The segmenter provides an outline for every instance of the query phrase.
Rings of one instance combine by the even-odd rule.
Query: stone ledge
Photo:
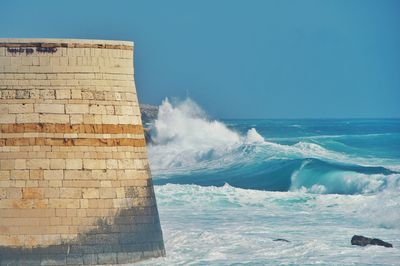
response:
[[[57,255],[48,255],[44,254],[38,255],[29,255],[21,257],[20,255],[11,256],[4,259],[0,258],[0,266],[7,265],[53,265],[99,265],[122,264],[126,264],[138,262],[145,259],[154,258],[165,256],[165,251],[161,250],[151,250],[142,252],[138,251],[134,252],[119,252],[97,253],[79,254]]]
[[[33,123],[21,123],[19,124],[0,124],[0,133],[28,133],[32,132],[39,133],[80,133],[103,134],[143,134],[143,128],[141,125],[121,124],[78,124],[74,125],[70,124],[65,124]]]
[[[20,38],[0,38],[0,47],[44,47],[48,48],[54,47],[77,48],[92,48],[111,49],[115,49],[132,50],[135,43],[128,41],[109,40],[75,39],[46,39],[36,38],[32,39]]]
[[[9,138],[5,139],[0,137],[0,147],[7,146],[30,146],[34,145],[39,146],[81,146],[104,147],[130,146],[133,147],[145,147],[146,145],[145,139],[117,138],[100,139],[94,138],[49,138],[34,137],[30,138]]]

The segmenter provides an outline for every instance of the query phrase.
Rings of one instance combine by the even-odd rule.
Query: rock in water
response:
[[[393,246],[392,244],[384,241],[380,239],[372,238],[370,238],[358,235],[354,235],[351,240],[351,244],[354,245],[364,246],[369,245],[377,245],[381,246],[388,247],[392,248]]]
[[[275,239],[272,241],[286,242],[291,242],[289,240],[278,238],[279,239]]]

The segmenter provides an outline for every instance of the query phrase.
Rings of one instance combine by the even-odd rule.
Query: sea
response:
[[[400,119],[233,119],[221,120],[210,118],[204,110],[191,99],[174,102],[167,99],[160,105],[157,119],[151,123],[151,142],[148,146],[149,157],[166,250],[166,257],[144,261],[140,265],[400,265]],[[369,246],[363,247],[351,245],[352,235],[361,235],[380,239],[392,243],[394,247]]]

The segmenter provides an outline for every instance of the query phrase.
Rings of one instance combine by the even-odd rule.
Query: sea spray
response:
[[[180,146],[181,149],[206,148],[225,145],[231,145],[240,141],[240,135],[229,129],[222,122],[207,119],[205,112],[193,101],[189,99],[179,102],[174,106],[170,103],[168,99],[165,99],[159,108],[158,116],[154,124],[152,139],[155,144],[160,145],[169,145]]]
[[[245,143],[251,144],[254,143],[264,143],[265,141],[263,137],[257,132],[255,128],[250,128],[252,129],[249,129],[246,136]]]
[[[178,102],[173,106],[167,98],[160,105],[157,119],[154,123],[151,136],[153,142],[149,147],[153,167],[153,171],[169,169],[173,168],[185,171],[197,167],[202,162],[215,160],[224,156],[241,144],[241,136],[218,121],[208,119],[205,113],[195,102],[190,99]]]
[[[156,184],[172,183],[222,186],[226,183],[236,187],[275,191],[303,190],[318,194],[369,194],[392,188],[396,189],[400,187],[400,175],[396,170],[396,161],[390,160],[386,164],[384,159],[378,158],[366,158],[347,154],[342,151],[331,150],[323,146],[331,141],[321,142],[322,136],[317,138],[318,143],[307,137],[290,145],[281,143],[268,140],[268,136],[262,136],[256,129],[257,123],[249,123],[248,127],[241,130],[236,130],[238,123],[225,123],[209,118],[204,110],[192,100],[188,99],[172,103],[166,98],[159,108],[158,116],[153,125],[152,134],[153,143],[149,147],[150,161]],[[303,128],[298,121],[294,129]]]

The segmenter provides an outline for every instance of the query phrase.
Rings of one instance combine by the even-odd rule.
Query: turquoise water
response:
[[[262,265],[400,265],[400,119],[374,120],[351,120],[341,119],[319,120],[211,120],[193,101],[187,100],[175,105],[165,101],[160,107],[159,115],[153,126],[152,138],[154,143],[149,146],[149,156],[168,257],[151,260],[143,264],[151,265],[229,265],[233,264]],[[350,239],[355,234],[380,238],[393,244],[394,248],[390,249],[376,246],[360,247],[350,245]],[[275,238],[284,238],[291,242],[275,242]]]

